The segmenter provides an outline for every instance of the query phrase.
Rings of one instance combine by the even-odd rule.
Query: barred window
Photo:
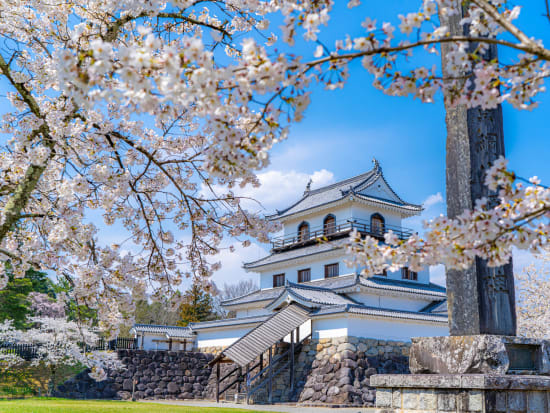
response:
[[[402,275],[402,279],[413,280],[417,281],[416,280],[418,279],[418,275],[417,272],[411,271],[408,267],[404,267],[401,271]]]
[[[339,264],[337,263],[332,263],[334,264],[329,264],[325,265],[325,278],[328,278],[335,277],[339,276]]]
[[[298,282],[300,283],[307,282],[311,280],[311,269],[309,268],[306,269],[298,270]]]
[[[279,287],[284,286],[285,282],[285,274],[283,273],[279,274],[277,274],[273,275],[273,287]]]

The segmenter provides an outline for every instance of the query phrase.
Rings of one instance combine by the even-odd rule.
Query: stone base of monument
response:
[[[409,365],[411,373],[448,374],[533,374],[543,375],[550,374],[550,341],[512,336],[484,335],[472,335],[470,336],[454,336],[413,338],[410,353]]]
[[[471,412],[491,413],[495,412],[530,413],[550,413],[550,377],[534,375],[499,375],[477,374],[409,374],[407,375],[373,375],[370,379],[370,385],[377,388],[376,397],[376,406],[379,413],[393,413],[416,412],[430,413]]]

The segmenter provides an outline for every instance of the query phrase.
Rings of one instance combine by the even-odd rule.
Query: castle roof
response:
[[[315,289],[320,292],[324,293],[328,290],[337,295],[345,292],[351,289],[363,288],[374,292],[381,291],[393,292],[408,295],[419,296],[437,301],[443,301],[446,297],[446,292],[445,288],[433,283],[425,284],[389,279],[377,276],[371,277],[357,276],[353,274],[296,284],[290,282],[288,286],[260,290],[222,302],[223,307],[231,307],[244,305],[254,303],[265,302],[267,304],[278,298],[289,287],[293,289],[295,294],[299,294],[308,296],[304,289]]]
[[[330,289],[316,286],[312,286],[288,282],[287,284],[277,297],[270,303],[266,307],[267,309],[272,310],[276,309],[285,303],[292,301],[297,302],[307,308],[318,308],[329,305],[338,305],[357,304],[356,302],[344,296],[337,293]]]
[[[403,200],[398,196],[385,179],[379,162],[375,159],[373,169],[360,175],[326,186],[313,190],[306,189],[302,198],[292,205],[269,216],[270,219],[279,219],[306,212],[315,208],[343,200],[350,196],[354,195],[357,199],[373,203],[382,206],[397,208],[407,215],[414,215],[418,213],[422,210],[422,206],[408,203]],[[368,189],[376,183],[385,185],[381,193],[374,194]]]
[[[130,331],[136,334],[151,333],[149,334],[165,335],[169,338],[192,338],[193,336],[192,330],[188,327],[171,326],[161,325],[138,324],[134,324]]]
[[[267,256],[252,262],[244,263],[243,266],[246,270],[253,269],[263,266],[286,261],[296,259],[313,256],[317,254],[326,253],[331,251],[340,250],[345,246],[348,241],[347,239],[341,239],[328,242],[321,242],[308,246],[296,249],[279,252],[274,252]]]

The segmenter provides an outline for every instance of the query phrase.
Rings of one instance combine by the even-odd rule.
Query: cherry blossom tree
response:
[[[498,191],[499,203],[492,209],[488,204],[488,199],[484,198],[476,201],[476,207],[471,211],[467,210],[454,219],[441,216],[424,223],[425,231],[423,235],[415,234],[405,240],[399,239],[396,234],[390,231],[384,235],[385,243],[381,244],[373,236],[362,237],[356,230],[352,235],[348,247],[351,257],[348,261],[349,266],[362,266],[364,275],[380,274],[384,269],[395,270],[407,266],[414,271],[418,271],[427,266],[445,263],[448,268],[459,269],[469,268],[476,256],[486,260],[490,266],[498,266],[509,262],[512,255],[512,246],[529,251],[534,254],[548,253],[550,249],[550,188],[542,185],[536,177],[531,178],[526,185],[519,181],[514,173],[506,169],[507,161],[500,157],[487,173],[486,183],[492,191]]]
[[[0,343],[31,345],[36,350],[31,362],[32,366],[41,365],[47,368],[50,373],[49,395],[56,385],[56,375],[60,367],[70,365],[81,365],[89,368],[91,377],[100,381],[105,379],[109,370],[118,368],[122,365],[113,351],[89,351],[96,346],[98,335],[81,323],[67,320],[64,309],[65,305],[64,297],[58,297],[56,301],[41,293],[31,294],[31,306],[34,310],[34,315],[28,319],[32,327],[23,331],[15,329],[10,320],[0,324]],[[24,363],[24,359],[10,352],[4,352],[0,351],[0,369],[13,368]]]
[[[516,279],[518,295],[517,305],[518,321],[518,330],[519,334],[527,337],[533,337],[547,340],[550,336],[550,310],[548,303],[550,296],[550,254],[547,250],[545,253],[538,256],[538,264],[530,264],[520,273],[516,275]]]
[[[502,0],[472,0],[463,4],[457,0],[425,0],[403,6],[413,8],[398,17],[401,23],[382,22],[365,15],[363,35],[352,38],[345,33],[332,45],[322,43],[322,31],[335,7],[343,6],[332,0],[236,0],[214,1],[180,0],[79,0],[55,2],[2,0],[0,4],[0,87],[10,109],[3,115],[0,130],[7,137],[0,155],[0,254],[11,261],[19,277],[30,267],[53,270],[67,278],[78,302],[97,308],[102,328],[115,335],[117,324],[134,312],[133,300],[152,290],[154,297],[170,297],[185,277],[208,277],[220,264],[211,261],[226,236],[238,238],[247,246],[251,238],[264,242],[274,225],[243,209],[232,189],[239,185],[258,184],[255,173],[268,164],[270,148],[287,136],[290,123],[301,120],[310,98],[310,86],[320,83],[331,89],[345,86],[350,63],[358,59],[373,78],[373,86],[393,96],[411,96],[431,103],[439,90],[455,104],[490,108],[505,101],[520,109],[534,108],[536,95],[544,90],[550,51],[512,23],[521,10]],[[413,255],[411,266],[440,262],[466,266],[473,255],[487,256],[494,264],[506,258],[509,245],[528,247],[544,238],[544,229],[522,242],[522,222],[531,223],[529,204],[516,197],[533,200],[532,192],[547,194],[540,186],[512,189],[501,167],[495,182],[504,181],[505,199],[512,201],[515,224],[498,237],[496,253],[466,240],[461,255],[453,251],[453,238],[467,222],[483,222],[492,228],[505,211],[480,209],[459,221],[438,220],[427,244],[415,237],[399,247],[391,236],[387,241],[395,249],[434,251],[440,236],[445,245],[438,259],[434,252]],[[440,68],[413,64],[410,70],[398,69],[415,53],[416,61],[428,61],[442,43],[448,44],[446,78]],[[486,61],[483,53],[490,43],[518,52],[510,61]],[[462,11],[470,34],[455,37],[442,22]],[[104,242],[98,219],[129,241],[125,245]],[[311,43],[311,56],[301,56],[292,49],[298,35]],[[271,18],[284,17],[281,33],[270,25]],[[403,263],[400,253],[387,251],[385,257]],[[362,246],[367,257],[371,248],[367,239]],[[355,8],[361,1],[350,0],[346,7]],[[436,227],[451,225],[450,233]]]

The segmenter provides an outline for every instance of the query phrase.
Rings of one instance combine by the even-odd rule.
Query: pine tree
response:
[[[186,326],[192,322],[196,322],[213,320],[219,317],[214,310],[214,301],[208,287],[203,287],[202,283],[198,280],[195,280],[191,286],[183,295],[183,302],[180,307],[180,320],[178,324],[182,326]]]

